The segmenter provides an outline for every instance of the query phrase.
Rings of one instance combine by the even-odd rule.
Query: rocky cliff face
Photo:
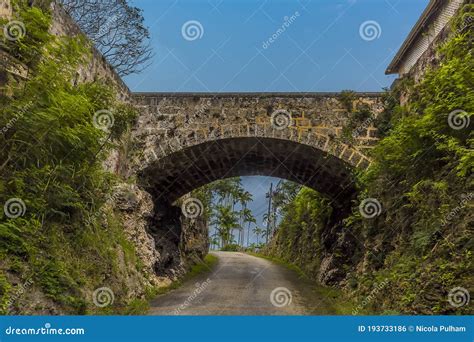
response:
[[[105,205],[100,205],[94,200],[84,201],[84,207],[89,208],[68,220],[45,223],[41,230],[32,219],[31,231],[19,234],[18,239],[2,244],[2,257],[0,263],[0,314],[62,314],[71,313],[80,314],[101,312],[102,307],[93,302],[95,291],[105,288],[113,294],[110,305],[103,310],[107,313],[121,313],[135,300],[143,299],[150,287],[166,285],[184,273],[191,264],[199,261],[207,252],[207,223],[201,219],[189,220],[182,216],[180,208],[168,204],[154,203],[150,195],[134,183],[133,178],[128,178],[124,171],[128,167],[127,156],[121,149],[125,136],[112,142],[117,148],[103,164],[103,168],[121,177],[121,183],[112,189],[97,190],[97,198],[104,197]],[[93,47],[90,62],[77,68],[77,73],[71,83],[86,83],[98,80],[103,81],[116,91],[118,102],[127,102],[131,99],[129,90],[113,69],[94,47]],[[0,96],[10,94],[4,86],[10,86],[12,81],[22,84],[26,82],[27,67],[13,60],[7,51],[0,51]],[[41,28],[45,34],[76,36],[81,33],[74,21],[53,1],[47,12],[52,14],[52,26]],[[11,1],[0,0],[0,18],[10,18],[12,13]],[[11,228],[3,226],[1,233],[11,236]],[[14,251],[16,241],[25,251]],[[18,226],[28,226],[21,222]]]
[[[349,261],[357,248],[357,243],[348,231],[343,228],[342,220],[349,215],[342,210],[334,210],[322,196],[313,190],[305,188],[298,195],[293,202],[289,204],[285,210],[285,214],[277,232],[268,246],[264,249],[264,253],[297,265],[309,276],[325,285],[341,285],[346,277]]]
[[[123,223],[123,227],[127,237],[134,246],[138,257],[143,265],[143,275],[148,281],[150,285],[161,285],[168,283],[183,274],[188,266],[204,257],[208,250],[206,222],[199,220],[188,220],[181,213],[179,208],[168,204],[154,203],[149,193],[136,185],[123,183],[115,189],[109,201],[109,206],[118,212]],[[82,67],[77,73],[77,82],[90,82],[96,80],[105,80],[114,86],[119,100],[126,102],[132,101],[130,90],[97,49],[92,47],[92,57],[89,64]],[[82,33],[79,27],[69,15],[57,4],[53,2],[51,8],[54,17],[51,34],[74,36]],[[126,172],[128,165],[127,156],[117,150],[113,150],[104,165],[105,169],[123,176],[131,176]],[[197,236],[202,240],[196,245]]]
[[[198,262],[208,253],[207,224],[205,220],[199,218],[195,219],[189,219],[182,215],[180,207],[163,204],[154,204],[150,195],[135,185],[121,184],[115,191],[110,204],[119,212],[122,219],[125,232],[128,238],[135,246],[137,255],[143,264],[143,272],[153,285],[159,285],[175,279],[183,274],[189,266]]]

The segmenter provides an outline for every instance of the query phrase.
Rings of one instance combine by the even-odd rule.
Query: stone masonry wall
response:
[[[373,147],[377,140],[376,129],[371,122],[361,128],[353,144],[340,144],[336,146],[328,141],[328,137],[340,142],[343,130],[349,119],[349,113],[340,100],[340,94],[336,93],[280,94],[276,93],[248,94],[243,93],[229,94],[151,94],[134,94],[135,101],[140,110],[141,115],[136,130],[137,138],[146,142],[146,146],[156,146],[154,153],[158,158],[174,152],[178,149],[203,142],[210,139],[241,136],[276,136],[289,140],[302,141],[310,134],[312,142],[320,142],[327,151],[345,159],[350,164],[356,166],[364,164],[369,160],[364,151]],[[382,111],[381,93],[362,93],[356,94],[352,106],[367,105],[376,116]],[[288,129],[276,130],[272,128],[271,116],[276,110],[291,114],[291,122]]]
[[[108,81],[115,87],[118,92],[119,99],[123,101],[129,101],[131,94],[130,90],[120,77],[96,48],[92,46],[92,57],[89,65],[83,66],[77,73],[77,82],[85,82],[100,79]],[[79,34],[83,34],[79,27],[69,15],[64,10],[61,6],[54,2],[53,2],[51,6],[53,14],[53,23],[50,32],[56,35],[63,35],[74,36]]]
[[[377,142],[377,130],[372,121],[361,123],[357,129],[357,133],[350,142],[343,137],[344,129],[350,120],[350,112],[338,93],[295,93],[176,94],[134,94],[136,104],[141,113],[133,134],[139,153],[134,155],[131,170],[132,174],[148,173],[150,182],[157,192],[174,200],[197,187],[223,177],[264,174],[293,180],[305,185],[304,180],[326,182],[326,192],[339,193],[335,186],[342,183],[348,172],[342,164],[363,169],[370,165],[369,151]],[[376,117],[383,107],[380,93],[354,94],[352,107],[367,106]],[[282,168],[278,166],[286,159],[286,165]],[[318,171],[320,177],[314,177]]]
[[[131,94],[130,90],[123,81],[109,64],[98,50],[91,46],[92,57],[89,64],[81,67],[77,72],[77,82],[86,82],[100,79],[108,81],[117,91],[119,99],[123,101],[129,101]],[[79,27],[69,15],[64,10],[61,6],[52,1],[51,8],[53,19],[52,26],[50,30],[51,33],[59,36],[62,35],[74,36],[82,33]],[[15,61],[4,51],[0,50],[0,62],[4,61],[0,66],[4,66],[3,70],[10,74],[15,79],[25,79],[27,72],[26,67]],[[0,0],[0,18],[13,19],[13,10],[10,0]],[[5,87],[6,77],[0,77],[0,87]],[[1,79],[4,79],[3,83]]]

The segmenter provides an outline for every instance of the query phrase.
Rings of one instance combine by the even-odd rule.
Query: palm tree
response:
[[[210,246],[212,250],[214,245],[217,249],[219,242],[219,236],[217,232],[215,232],[211,237],[210,242]]]
[[[232,229],[239,227],[238,223],[238,219],[236,214],[230,206],[217,205],[216,210],[215,218],[212,223],[216,225],[217,234],[218,234],[222,242],[220,247],[225,247],[230,241],[232,237]]]
[[[262,238],[265,232],[265,229],[259,228],[258,226],[254,226],[256,227],[253,230],[253,231],[257,238],[257,246],[259,243],[259,237],[262,236]]]
[[[271,235],[273,228],[275,225],[276,217],[274,212],[270,212],[270,214],[266,213],[263,216],[263,223],[264,223],[269,227],[270,231],[265,230],[266,234],[267,235]]]
[[[247,207],[248,202],[252,201],[252,194],[249,192],[244,190],[241,186],[241,184],[238,185],[240,186],[235,188],[235,194],[234,194],[236,201],[234,202],[234,206],[238,201],[242,208],[239,213],[239,218],[240,226],[238,232],[238,244],[243,246],[244,242],[244,225],[247,219],[252,213]]]
[[[256,220],[251,210],[247,208],[244,208],[242,211],[242,215],[243,219],[242,223],[242,228],[243,228],[243,224],[248,223],[247,230],[247,246],[248,246],[250,231],[250,227],[252,223],[256,223]],[[242,247],[244,243],[244,238],[242,235]],[[243,229],[242,230],[243,233]]]

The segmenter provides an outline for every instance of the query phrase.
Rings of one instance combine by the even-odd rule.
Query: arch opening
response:
[[[159,275],[174,270],[205,257],[209,248],[209,229],[207,220],[201,216],[191,219],[183,214],[182,208],[175,206],[175,202],[183,196],[203,186],[218,180],[234,177],[263,176],[278,178],[291,181],[315,190],[331,200],[329,205],[334,209],[328,221],[324,248],[328,249],[333,245],[338,243],[337,234],[342,231],[343,221],[351,211],[351,201],[355,196],[353,173],[354,166],[330,153],[316,147],[299,142],[279,138],[257,137],[234,137],[207,141],[179,149],[146,165],[137,173],[140,186],[149,193],[154,204],[154,214],[149,219],[147,230],[155,240],[155,246],[161,258],[155,265],[155,270]]]
[[[263,176],[274,177],[292,181],[313,189],[323,194],[332,200],[336,206],[345,206],[355,194],[352,172],[353,167],[342,160],[326,152],[312,146],[292,141],[274,138],[244,137],[214,140],[184,148],[154,162],[139,172],[139,182],[152,196],[155,203],[163,203],[170,204],[186,194],[204,185],[220,179],[241,176]]]

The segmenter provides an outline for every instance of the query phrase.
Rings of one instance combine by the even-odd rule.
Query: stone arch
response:
[[[352,171],[355,167],[350,164],[350,159],[337,158],[334,152],[349,156],[357,153],[348,147],[346,153],[343,146],[331,153],[311,144],[306,144],[293,140],[271,137],[236,137],[207,140],[201,143],[184,146],[170,144],[170,148],[155,158],[149,160],[139,172],[139,179],[142,186],[151,193],[155,201],[171,203],[186,194],[199,187],[217,180],[230,177],[259,175],[276,177],[293,181],[319,191],[338,203],[346,201],[351,198],[354,192],[353,187]],[[359,162],[352,159],[354,164],[360,164],[364,157],[360,156]],[[328,140],[318,142],[326,146]]]
[[[189,255],[201,255],[207,248],[207,225],[203,217],[188,219],[174,203],[180,197],[205,184],[227,177],[257,175],[272,176],[289,180],[305,185],[322,193],[331,199],[334,210],[327,223],[331,233],[327,244],[336,243],[332,240],[342,228],[342,221],[351,211],[350,203],[355,194],[353,175],[354,170],[367,168],[371,162],[367,152],[377,141],[373,120],[361,123],[352,139],[344,139],[342,134],[350,119],[350,107],[339,98],[340,94],[321,93],[275,94],[256,94],[252,93],[230,94],[134,94],[140,114],[133,132],[134,153],[128,161],[129,171],[137,176],[138,184],[150,197],[154,204],[154,211],[147,219],[147,229],[153,237],[162,259],[155,268],[159,271],[171,264],[178,268]],[[380,94],[355,94],[351,107],[360,105],[369,106],[373,114],[381,111]],[[291,119],[286,127],[275,126],[273,116],[276,111],[282,111],[290,114]]]
[[[332,198],[350,198],[349,193],[352,186],[351,171],[355,169],[365,169],[372,163],[367,152],[377,141],[373,121],[363,122],[352,139],[342,139],[342,131],[349,121],[349,107],[340,98],[340,94],[322,93],[294,94],[263,94],[243,93],[239,94],[136,94],[136,104],[142,111],[135,132],[135,138],[141,145],[141,155],[135,160],[136,170],[140,183],[158,199],[169,203],[200,186],[218,179],[233,176],[258,175],[274,176],[295,181],[313,188]],[[380,94],[354,94],[351,107],[368,106],[376,116],[381,110]],[[287,113],[290,118],[284,127],[276,126],[273,119],[275,112]]]

